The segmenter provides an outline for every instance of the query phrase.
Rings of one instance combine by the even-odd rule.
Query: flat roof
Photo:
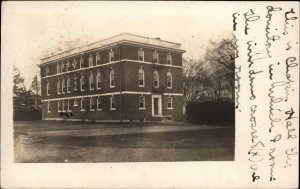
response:
[[[182,44],[173,42],[162,40],[159,38],[151,38],[132,34],[128,33],[121,33],[121,34],[108,38],[98,41],[79,47],[71,49],[68,50],[54,55],[50,55],[42,58],[41,60],[41,64],[68,56],[97,48],[102,47],[108,46],[109,45],[118,43],[123,42],[132,42],[159,47],[161,47],[175,50],[183,52],[185,52],[185,51],[181,49],[181,45]]]

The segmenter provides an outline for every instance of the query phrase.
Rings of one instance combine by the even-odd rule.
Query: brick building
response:
[[[178,120],[182,119],[183,102],[182,89],[182,53],[184,53],[180,44],[162,40],[158,38],[150,38],[124,33],[119,35],[93,43],[83,47],[73,49],[56,55],[43,58],[40,65],[41,72],[42,100],[43,120],[102,121],[136,121],[140,120],[147,121],[166,119]]]

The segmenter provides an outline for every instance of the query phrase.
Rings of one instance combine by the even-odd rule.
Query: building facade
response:
[[[183,51],[180,44],[161,40],[158,38],[150,38],[124,33],[122,34],[56,55],[48,57],[42,59],[40,64],[41,76],[42,102],[42,116],[44,120],[99,121],[150,121],[166,119],[177,120],[181,120],[183,115],[182,76],[182,57]]]

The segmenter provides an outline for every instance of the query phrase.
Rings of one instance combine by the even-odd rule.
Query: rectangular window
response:
[[[84,91],[84,76],[81,76],[80,81],[80,85],[81,91]]]
[[[153,63],[158,63],[159,61],[158,57],[159,58],[157,51],[156,53],[156,50],[153,54]]]
[[[66,101],[62,100],[62,111],[65,112],[65,102]]]
[[[66,67],[66,68],[67,73],[70,69],[69,70],[70,66],[70,64],[67,60]]]
[[[67,81],[67,92],[70,93],[71,91],[70,78],[68,78]]]
[[[61,112],[62,110],[61,103],[62,102],[58,101],[58,112]]]
[[[113,97],[110,97],[110,110],[116,110],[116,107],[115,96],[111,96]]]
[[[81,100],[81,111],[85,111],[85,99],[83,97]]]
[[[95,109],[95,104],[93,96],[91,99],[90,97],[90,111],[94,111]]]
[[[77,91],[77,78],[75,76],[74,81],[74,91]]]
[[[47,65],[46,70],[46,76],[50,75],[49,74],[49,67]]]
[[[80,59],[80,68],[83,68],[84,66],[84,62],[82,56]]]
[[[114,51],[112,49],[109,53],[109,61],[111,62],[115,61],[114,55]]]
[[[89,61],[89,67],[92,67],[93,65],[93,58],[90,54]]]
[[[110,72],[110,86],[111,88],[115,87],[115,74],[113,68]]]
[[[172,55],[169,53],[167,56],[167,64],[170,64],[171,66],[172,62]]]
[[[66,90],[65,84],[65,80],[63,78],[62,83],[62,94],[65,94]]]
[[[167,109],[173,109],[172,104],[172,97],[168,97],[167,102]]]
[[[102,108],[101,98],[102,97],[98,96],[97,101],[97,110],[101,110]]]
[[[50,113],[51,111],[50,103],[51,102],[47,101],[47,112]]]
[[[144,61],[144,50],[143,52],[142,48],[138,50],[138,61]]]
[[[51,83],[47,82],[47,96],[51,95],[50,94],[50,84]]]
[[[61,72],[62,72],[66,71],[64,69],[64,63],[62,63],[61,66]]]
[[[68,100],[68,112],[71,112],[72,107],[72,103],[71,100]]]
[[[60,72],[60,66],[58,62],[57,64],[57,74],[61,73]]]
[[[60,88],[61,84],[60,86],[60,81],[58,79],[57,84],[57,94],[61,94],[61,86]]]
[[[100,55],[101,54],[97,53],[96,58],[96,64],[99,65],[100,63]]]
[[[139,99],[139,109],[145,109],[145,96],[140,96]]]

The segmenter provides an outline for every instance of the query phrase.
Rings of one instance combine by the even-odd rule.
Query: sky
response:
[[[163,40],[176,42],[182,44],[182,49],[187,50],[183,57],[188,57],[194,59],[200,59],[203,55],[209,43],[209,40],[217,41],[232,34],[232,12],[233,14],[238,3],[206,2],[137,2],[133,1],[127,2],[73,2],[69,1],[65,2],[60,1],[54,2],[40,2],[32,1],[30,2],[4,2],[2,5],[2,31],[1,35],[4,40],[6,52],[10,54],[10,60],[4,64],[16,65],[25,79],[25,86],[29,87],[33,77],[38,73],[39,69],[37,65],[40,64],[40,59],[45,51],[49,49],[56,49],[66,42],[78,39],[83,40],[87,40],[91,42],[103,39],[125,32],[148,37],[159,37]]]

